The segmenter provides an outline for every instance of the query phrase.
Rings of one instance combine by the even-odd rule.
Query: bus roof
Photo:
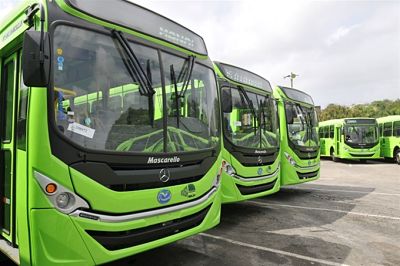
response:
[[[292,100],[308,104],[310,105],[314,105],[314,102],[311,96],[308,94],[300,90],[292,88],[290,88],[282,86],[278,86],[279,90],[280,88],[286,97]]]
[[[267,92],[272,93],[272,88],[269,81],[259,75],[245,69],[235,66],[215,61],[214,60],[214,64],[218,69],[217,73],[220,77],[221,73],[223,76],[220,78],[224,78],[234,82],[253,87],[263,90]]]
[[[392,115],[390,116],[389,116],[377,118],[377,122],[380,123],[392,122],[396,121],[400,121],[400,115]]]
[[[204,55],[208,54],[204,40],[201,36],[174,21],[148,9],[126,0],[91,1],[83,0],[64,0],[67,5],[79,11],[92,17],[135,30],[136,31],[181,47],[199,54]]]

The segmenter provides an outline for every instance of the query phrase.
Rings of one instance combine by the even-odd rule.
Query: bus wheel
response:
[[[336,157],[333,149],[331,149],[330,153],[332,161],[337,162],[338,160],[338,158]]]
[[[400,164],[400,149],[397,149],[395,152],[395,157],[394,155],[395,161],[399,166]]]

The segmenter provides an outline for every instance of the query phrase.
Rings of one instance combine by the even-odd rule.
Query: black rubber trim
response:
[[[211,204],[209,206],[194,214],[181,218],[149,226],[142,228],[116,232],[108,232],[87,230],[86,232],[104,247],[108,250],[117,250],[132,247],[167,237],[193,228],[199,226],[203,221],[211,207]]]
[[[319,170],[316,170],[318,171],[303,173],[297,172],[297,174],[300,180],[301,179],[307,179],[316,177],[318,174]]]
[[[110,189],[116,191],[131,191],[145,189],[157,188],[182,184],[195,182],[204,177],[207,172],[215,162],[217,158],[215,157],[208,157],[201,161],[196,161],[192,164],[187,165],[183,165],[179,163],[174,165],[146,165],[150,168],[139,169],[137,167],[127,168],[119,168],[105,163],[95,162],[82,162],[71,165],[72,168],[84,174],[97,182]],[[160,171],[163,169],[168,169],[170,176],[169,180],[165,182],[160,181]]]
[[[371,157],[376,153],[372,152],[374,153],[359,154],[349,153],[352,157]]]
[[[316,147],[304,147],[296,145],[288,138],[288,142],[289,146],[295,153],[300,159],[314,159],[318,158],[320,149],[320,146]]]
[[[242,195],[248,195],[262,192],[267,191],[273,188],[274,187],[277,180],[276,178],[274,181],[267,183],[259,185],[253,186],[244,186],[236,184],[239,190]]]
[[[367,149],[372,148],[378,145],[380,143],[378,142],[365,144],[361,143],[352,143],[345,141],[345,144],[352,148],[359,149]]]

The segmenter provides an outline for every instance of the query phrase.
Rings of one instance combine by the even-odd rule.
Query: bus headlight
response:
[[[223,161],[223,169],[228,175],[233,176],[237,173],[236,172],[234,168],[229,163],[225,161]]]
[[[286,152],[284,153],[286,158],[292,166],[296,166],[296,161]]]
[[[48,177],[36,171],[35,170],[34,175],[38,183],[53,206],[59,211],[65,214],[69,214],[76,210],[80,208],[84,208],[89,209],[89,204],[83,199],[68,189],[59,184]]]
[[[73,195],[69,196],[71,194],[64,192],[56,196],[56,203],[58,207],[63,209],[67,208],[73,200]]]

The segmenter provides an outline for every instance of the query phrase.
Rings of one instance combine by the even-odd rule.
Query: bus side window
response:
[[[324,138],[329,138],[329,126],[325,126],[327,127],[324,127]]]
[[[329,138],[333,139],[334,137],[334,127],[332,124],[329,128]]]
[[[393,136],[400,137],[400,121],[395,121],[393,124]]]
[[[378,125],[379,129],[379,133],[382,138],[383,134],[383,124],[380,124]]]
[[[383,130],[383,135],[384,137],[388,137],[392,136],[392,123],[390,122],[386,122],[388,123],[384,123]]]

